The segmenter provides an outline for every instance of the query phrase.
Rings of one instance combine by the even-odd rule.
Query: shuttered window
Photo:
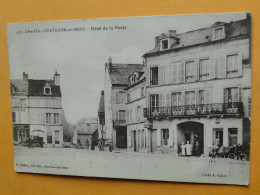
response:
[[[188,105],[195,105],[195,92],[193,91],[189,91],[191,92],[185,92],[185,104]]]
[[[238,75],[238,54],[233,54],[235,55],[228,55],[226,61],[227,59],[226,65],[227,63],[227,76],[230,77]]]
[[[185,65],[185,80],[186,82],[190,82],[195,81],[195,66],[194,61],[189,61],[191,62],[186,62]]]
[[[209,72],[210,60],[208,59],[203,59],[199,61],[199,80],[205,80],[209,78]]]
[[[155,68],[151,68],[150,81],[152,86],[153,85],[158,85],[158,67],[153,67]]]

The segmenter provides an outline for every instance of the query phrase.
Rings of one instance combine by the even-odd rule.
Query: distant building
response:
[[[137,71],[130,75],[129,78],[129,86],[125,88],[126,94],[126,101],[127,115],[126,113],[127,118],[126,122],[127,126],[128,150],[131,151],[140,152],[144,152],[148,153],[149,151],[149,144],[148,129],[144,127],[144,123],[143,110],[146,105],[146,100],[145,77],[144,70],[140,71]]]
[[[155,151],[160,151],[163,149],[170,151],[177,152],[179,146],[183,143],[188,141],[193,145],[198,141],[200,154],[207,155],[212,146],[221,145],[225,146],[249,143],[250,133],[251,89],[251,17],[243,20],[228,23],[218,22],[209,27],[179,34],[175,31],[171,30],[166,34],[155,37],[155,47],[144,55],[146,66],[146,72],[147,106],[144,110],[144,116],[149,120],[151,127],[149,128],[152,142],[152,146]]]
[[[112,63],[112,59],[110,57],[107,64],[106,62],[105,66],[105,80],[104,87],[105,91],[104,92],[105,96],[104,101],[105,99],[105,133],[104,135],[106,139],[111,139],[113,143],[113,147],[122,148],[127,148],[127,133],[126,122],[125,113],[126,115],[125,93],[124,89],[128,86],[128,76],[132,74],[133,72],[141,70],[143,66],[140,64],[118,64]]]
[[[105,135],[105,111],[104,96],[104,92],[102,89],[101,93],[99,105],[98,112],[98,130],[99,138],[105,138],[104,133]]]
[[[45,146],[63,146],[63,129],[61,121],[62,107],[62,100],[61,96],[60,83],[60,75],[56,72],[52,80],[42,80],[28,79],[28,74],[23,73],[23,79],[11,80],[12,113],[14,141],[18,141],[18,142],[26,140],[31,136],[36,136],[45,143]]]
[[[73,138],[74,142],[74,144],[76,139],[76,143],[81,145],[86,146],[88,141],[89,146],[91,146],[93,141],[96,142],[97,142],[98,136],[98,127],[97,118],[93,117],[85,117],[77,122],[76,127],[75,133]]]

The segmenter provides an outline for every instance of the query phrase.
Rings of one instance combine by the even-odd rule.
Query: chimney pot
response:
[[[28,82],[28,73],[27,75],[24,71],[23,74],[23,80],[24,82]]]
[[[169,35],[172,36],[176,36],[177,34],[176,30],[169,30]]]
[[[101,93],[101,95],[104,95],[104,90],[102,90]]]

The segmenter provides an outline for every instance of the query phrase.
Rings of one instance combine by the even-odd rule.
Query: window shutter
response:
[[[129,110],[127,108],[126,113],[126,124],[128,124],[129,118],[128,119],[129,113],[128,115]]]
[[[174,84],[178,83],[178,63],[173,63],[171,66],[171,82]]]
[[[243,72],[242,67],[243,67],[242,60],[242,53],[240,53],[242,52],[238,53],[238,76],[242,76]]]
[[[224,88],[223,95],[223,99],[224,103],[227,103],[228,102],[227,99],[226,89],[228,88]]]
[[[181,92],[181,98],[180,103],[181,105],[185,105],[185,92]]]
[[[157,146],[161,146],[161,129],[157,129]]]
[[[217,59],[215,58],[210,58],[209,69],[209,79],[212,79],[216,78],[216,65]]]
[[[199,97],[200,99],[199,94],[199,90],[198,90],[196,91],[195,92],[195,96],[196,100],[194,101],[196,101],[196,105],[200,104],[200,100]]]
[[[194,61],[194,71],[195,81],[199,80],[199,65],[200,61],[199,60],[195,60],[197,61]]]
[[[218,60],[218,78],[225,78],[226,76],[226,56],[221,56]]]
[[[150,68],[146,68],[146,86],[150,86]]]
[[[186,63],[182,62],[178,64],[178,78],[179,76],[178,82],[181,83],[185,81],[185,64]]]
[[[170,84],[171,82],[171,67],[172,66],[168,65],[166,66],[165,67],[165,84]]]
[[[119,111],[116,111],[116,119],[119,120]]]
[[[162,107],[163,105],[163,94],[159,94],[159,107]]]
[[[164,84],[165,79],[164,78],[165,74],[164,76],[164,68],[166,67],[162,66],[159,66],[158,69],[158,84],[160,85]]]
[[[168,93],[166,95],[166,106],[169,107],[171,106],[171,95],[172,94]]]
[[[147,108],[151,107],[150,106],[150,94],[148,94],[147,97]]]
[[[209,104],[210,103],[209,100],[210,89],[206,89],[204,92],[204,102],[205,104]]]
[[[238,93],[239,96],[238,99],[239,97],[238,101],[241,102],[242,102],[242,88],[240,87],[239,86],[238,91],[239,95]]]

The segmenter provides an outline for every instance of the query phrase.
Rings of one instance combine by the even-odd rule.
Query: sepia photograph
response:
[[[250,13],[219,13],[213,14],[179,15],[137,17],[18,23],[7,24],[7,30],[13,130],[14,169],[16,172],[141,180],[240,185],[249,185],[250,159],[251,93],[252,70],[251,53],[251,39],[252,19]]]

